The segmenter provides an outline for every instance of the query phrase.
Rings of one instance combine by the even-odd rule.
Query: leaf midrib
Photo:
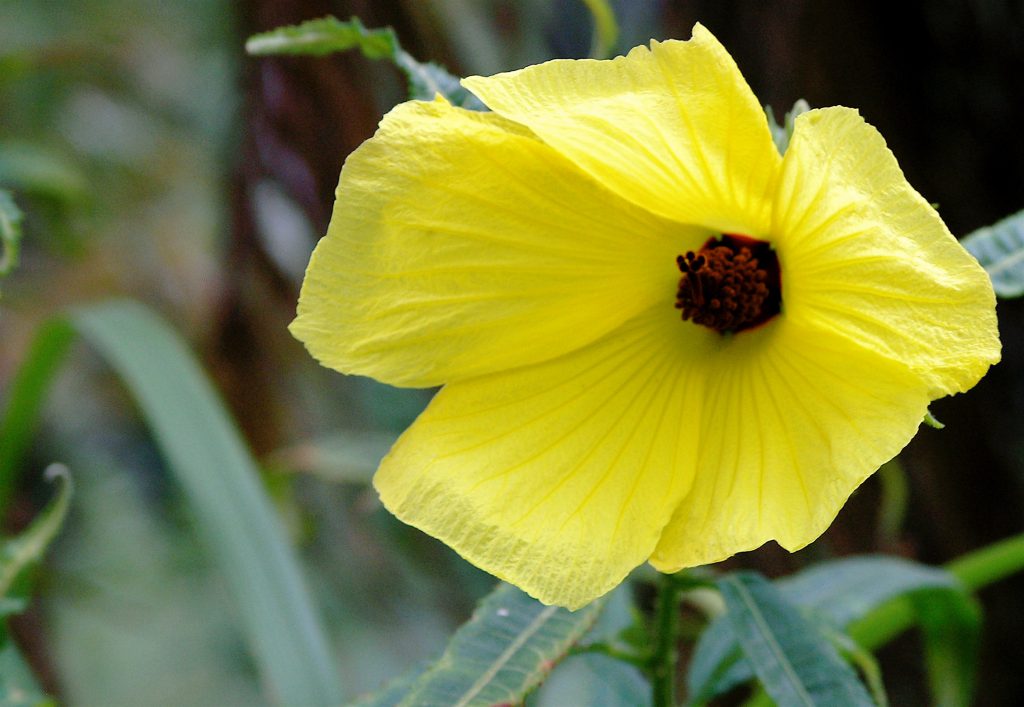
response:
[[[768,645],[776,660],[783,669],[789,681],[804,704],[810,707],[814,707],[814,703],[811,697],[803,687],[794,667],[788,659],[785,652],[775,639],[774,635],[749,592],[742,582],[730,577],[727,581],[732,584],[742,602],[750,613],[756,625],[759,632]]]
[[[1007,270],[1019,264],[1024,261],[1024,250],[1018,250],[1011,253],[1005,257],[997,260],[994,264],[989,267],[990,275],[994,277],[1003,273]]]
[[[510,661],[513,656],[550,618],[559,608],[555,606],[548,606],[539,614],[529,624],[516,638],[495,660],[473,685],[462,695],[454,707],[466,707],[491,681],[498,672]]]

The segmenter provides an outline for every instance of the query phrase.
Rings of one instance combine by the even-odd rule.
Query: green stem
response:
[[[1014,574],[1024,569],[1024,533],[999,542],[963,556],[947,564],[946,569],[958,578],[968,591],[974,591]]]
[[[654,648],[651,661],[653,707],[673,707],[676,703],[676,681],[677,645],[679,629],[679,609],[681,588],[677,580],[670,575],[662,575],[659,580],[659,590],[655,621]]]

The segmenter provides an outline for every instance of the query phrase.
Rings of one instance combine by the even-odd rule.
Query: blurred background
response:
[[[354,696],[435,655],[494,581],[430,539],[397,523],[380,508],[368,483],[375,461],[429,399],[429,392],[397,390],[319,368],[287,331],[308,254],[326,226],[344,156],[371,135],[383,113],[404,97],[404,81],[393,67],[352,53],[321,58],[249,58],[243,40],[253,33],[329,14],[361,17],[368,27],[391,25],[412,56],[441,63],[458,75],[495,73],[552,58],[587,56],[591,43],[591,18],[578,0],[0,0],[0,187],[11,189],[26,216],[22,262],[2,284],[0,312],[0,403],[39,326],[69,307],[113,297],[137,298],[165,316],[197,352],[264,468],[264,478],[303,564],[329,631],[347,692]],[[40,576],[31,610],[15,620],[14,633],[46,690],[72,705],[257,705],[266,700],[236,624],[222,577],[197,539],[191,518],[127,392],[98,356],[79,345],[51,393],[28,460],[13,481],[3,524],[9,533],[24,527],[50,495],[40,471],[54,459],[69,464],[78,484],[71,515]],[[853,105],[886,137],[912,184],[939,208],[951,230],[961,236],[1024,207],[1024,2],[989,0],[828,1],[619,0],[620,51],[653,38],[687,38],[696,20],[708,26],[732,53],[759,98],[781,115],[800,97],[814,106]],[[1019,300],[999,303],[1005,358],[974,391],[932,407],[946,430],[924,429],[901,457],[901,467],[867,481],[822,540],[793,557],[771,546],[731,561],[776,576],[823,557],[880,550],[937,564],[1024,529],[1024,311]],[[977,704],[1018,704],[1024,694],[1023,577],[983,591],[986,625]],[[894,705],[924,703],[920,647],[911,634],[882,651],[883,669]],[[883,513],[883,482],[909,488],[905,510]]]

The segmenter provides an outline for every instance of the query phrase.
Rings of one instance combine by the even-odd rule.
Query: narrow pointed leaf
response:
[[[3,140],[0,144],[0,185],[21,194],[67,206],[88,198],[88,181],[85,175],[66,154],[50,150],[30,142]]]
[[[72,490],[72,483],[70,475],[66,467],[55,464],[49,467],[46,472],[47,479],[57,483],[56,493],[44,509],[25,531],[13,538],[5,540],[0,548],[0,597],[7,598],[16,581],[25,571],[39,562],[47,548],[60,530],[68,511]]]
[[[374,59],[393,58],[398,44],[392,28],[367,29],[356,16],[346,22],[330,16],[304,22],[298,25],[282,27],[250,37],[245,44],[246,51],[252,55],[292,54],[321,56],[352,49],[359,49],[367,58]]]
[[[408,80],[410,98],[417,100],[433,100],[436,95],[441,95],[453,105],[472,110],[487,110],[477,97],[461,86],[460,80],[442,67],[432,62],[419,62],[403,50],[398,49],[392,61],[405,73]]]
[[[356,49],[369,59],[388,59],[403,72],[407,78],[410,98],[420,100],[433,100],[438,93],[454,105],[474,110],[483,110],[484,106],[478,99],[460,85],[459,79],[436,64],[418,61],[402,49],[392,28],[366,28],[356,16],[345,22],[333,17],[325,17],[292,26],[282,27],[250,37],[246,44],[247,53],[258,56],[282,54],[323,56],[332,53]]]
[[[472,618],[456,632],[440,660],[415,680],[399,704],[405,707],[465,707],[502,704],[518,704],[526,694],[540,683],[555,665],[595,622],[603,604],[600,600],[574,612],[540,603],[510,585],[502,584],[479,604]]]
[[[787,599],[816,618],[843,630],[881,605],[899,597],[911,597],[944,612],[966,632],[971,630],[962,624],[968,620],[963,603],[970,601],[957,579],[947,571],[894,557],[862,556],[819,563],[793,576],[778,580],[774,583]],[[751,665],[742,658],[736,637],[728,621],[721,617],[710,625],[701,635],[687,674],[687,683],[693,703],[702,703],[751,679],[754,675]],[[970,670],[970,660],[964,669]]]
[[[50,384],[63,363],[74,336],[74,331],[66,321],[61,319],[48,322],[39,329],[27,353],[25,361],[14,375],[6,392],[6,404],[0,419],[0,439],[4,440],[0,447],[0,509],[6,509],[15,483],[14,474],[24,458],[39,418],[41,408]]]
[[[19,579],[25,576],[27,571],[39,563],[48,547],[63,525],[70,503],[72,484],[70,475],[65,467],[54,464],[46,470],[47,480],[58,482],[58,486],[53,497],[28,528],[15,537],[6,539],[0,545],[0,619],[24,611],[28,601],[21,595]],[[0,707],[53,705],[53,701],[42,692],[32,673],[9,636],[4,622],[0,627]],[[0,439],[6,440],[2,435],[8,425],[4,424],[0,429]]]
[[[836,626],[843,627],[860,618],[882,603],[894,597],[917,591],[940,590],[962,593],[962,589],[956,578],[944,570],[893,557],[879,556],[861,556],[819,563],[793,576],[779,580],[776,584],[789,600],[803,607],[824,615]]]
[[[255,654],[279,701],[291,704],[325,705],[341,703],[341,694],[332,659],[291,547],[287,544],[271,503],[260,485],[258,469],[235,426],[189,350],[164,322],[140,305],[130,302],[115,302],[75,310],[71,322],[117,371],[138,403],[172,472],[181,484],[198,521],[201,536],[227,577]]]
[[[894,599],[908,602],[912,608],[915,624],[920,627],[925,649],[925,662],[934,703],[952,706],[969,705],[974,690],[980,642],[981,614],[977,604],[954,575],[944,569],[931,567],[892,557],[857,557],[817,565],[793,577],[778,581],[780,588],[790,599],[838,627],[847,628],[881,605]]]
[[[918,565],[898,557],[855,557],[816,566],[794,577],[779,581],[783,592],[835,626],[850,627],[873,611],[893,600],[904,601],[911,609],[914,624],[920,627],[924,639],[926,664],[934,703],[951,706],[971,704],[976,679],[981,633],[981,612],[977,602],[951,573],[941,569]]]
[[[994,290],[998,296],[1008,298],[1021,296],[1024,292],[1024,211],[1020,211],[988,227],[981,228],[962,239],[961,243],[980,263],[988,273],[992,281]]]
[[[323,631],[317,620],[292,549],[287,544],[270,503],[260,485],[257,467],[223,406],[190,352],[170,328],[145,308],[127,301],[77,309],[68,320],[56,319],[43,327],[13,381],[0,427],[0,493],[9,488],[30,440],[44,395],[65,356],[74,327],[112,364],[134,395],[198,520],[197,529],[230,583],[241,622],[263,676],[279,701],[298,704],[340,704],[341,692]]]
[[[792,137],[795,126],[795,118],[811,109],[806,99],[798,99],[790,110],[785,115],[781,125],[778,121],[771,106],[765,106],[766,117],[773,140],[780,154],[785,154],[787,148]]]
[[[719,579],[718,585],[727,606],[727,616],[745,655],[767,693],[779,704],[811,707],[819,705],[867,707],[873,705],[871,698],[850,667],[841,658],[835,648],[810,621],[769,582],[756,573],[741,572]]]
[[[69,321],[112,363],[138,402],[198,518],[200,533],[228,578],[246,632],[266,680],[283,702],[310,704],[339,704],[340,689],[322,630],[316,619],[294,556],[275,520],[273,509],[259,485],[256,466],[233,424],[189,351],[164,323],[136,303],[113,303],[76,310]],[[9,482],[25,451],[45,392],[65,355],[72,331],[67,322],[58,319],[43,328],[30,351],[29,358],[16,376],[0,428],[5,444],[0,446],[0,477]]]
[[[883,604],[898,598],[913,600],[914,606],[940,613],[955,626],[957,635],[968,636],[972,633],[971,600],[955,577],[945,570],[918,564],[898,558],[879,556],[863,556],[820,563],[791,577],[778,580],[775,584],[785,597],[815,618],[843,630]],[[742,657],[736,637],[724,616],[711,624],[699,640],[687,674],[687,682],[693,703],[702,703],[753,678],[754,674],[750,664]],[[960,655],[962,675],[952,677],[961,692],[968,691],[973,684],[975,659],[971,657],[971,641],[965,640],[955,648],[945,642],[945,634],[937,631],[934,645],[926,631],[926,646],[935,646],[934,650],[963,650]],[[924,628],[924,614],[919,612],[914,620]]]

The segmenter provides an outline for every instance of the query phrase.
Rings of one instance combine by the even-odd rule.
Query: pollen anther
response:
[[[781,290],[777,257],[766,242],[740,236],[724,235],[720,238],[709,240],[699,251],[689,251],[677,257],[676,262],[681,273],[675,306],[682,311],[682,318],[724,333],[741,331],[761,324],[779,312]]]

